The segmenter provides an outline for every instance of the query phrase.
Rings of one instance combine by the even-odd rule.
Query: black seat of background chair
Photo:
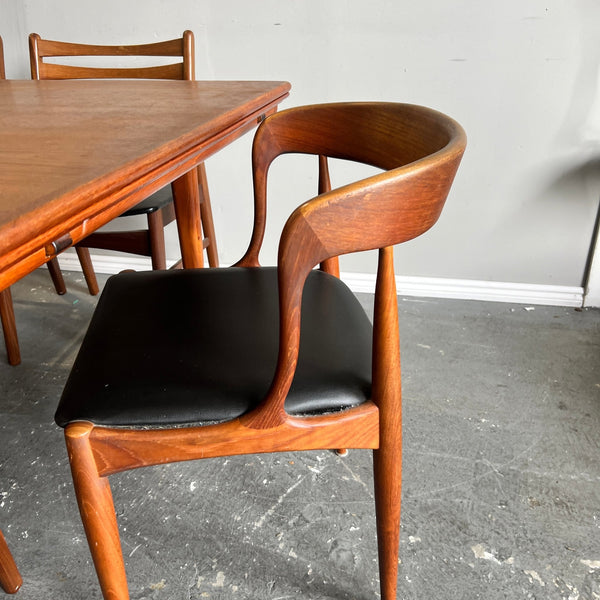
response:
[[[277,364],[279,319],[276,268],[229,268],[164,272],[125,273],[109,278],[66,386],[56,414],[56,422],[62,426],[74,421],[86,420],[98,425],[165,426],[235,419],[255,407],[266,395]],[[359,302],[340,280],[323,272],[313,271],[308,278],[303,297],[300,354],[295,379],[285,405],[288,413],[298,415],[328,412],[358,405],[370,398],[372,326]],[[152,314],[152,327],[139,327]]]
[[[169,186],[168,186],[159,190],[130,209],[124,212],[121,216],[130,216],[148,214],[159,210],[169,205],[173,200],[173,198]]]

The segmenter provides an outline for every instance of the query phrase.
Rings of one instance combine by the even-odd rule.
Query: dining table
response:
[[[0,290],[4,289],[156,191],[172,182],[178,232],[184,268],[203,266],[197,165],[259,124],[289,95],[290,84],[286,82],[238,81],[75,80],[59,81],[1,80],[0,85]]]
[[[167,184],[172,183],[177,225],[184,269],[204,266],[197,165],[259,124],[289,95],[290,84],[286,82],[242,81],[73,80],[64,81],[0,80],[0,291],[8,290],[12,284]],[[0,541],[0,586],[8,592],[14,592],[21,586],[21,578],[3,537]]]

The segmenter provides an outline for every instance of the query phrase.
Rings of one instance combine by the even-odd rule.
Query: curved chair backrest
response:
[[[282,414],[284,401],[293,377],[299,348],[301,301],[304,282],[310,270],[327,259],[347,253],[390,247],[421,235],[437,221],[449,191],[466,145],[466,136],[460,125],[450,118],[436,111],[420,106],[392,103],[341,103],[301,107],[283,111],[268,118],[257,131],[253,147],[255,222],[250,246],[239,265],[256,267],[265,226],[267,177],[270,164],[278,156],[285,153],[303,153],[350,160],[381,168],[383,172],[318,196],[298,207],[288,219],[280,240],[278,260],[280,305],[280,351],[278,367],[269,395],[263,406],[271,414]]]
[[[194,54],[194,37],[192,32],[186,30],[181,38],[161,42],[139,45],[97,45],[72,43],[42,39],[38,34],[32,33],[29,37],[30,62],[32,79],[85,79],[108,78],[114,79],[125,78],[158,79],[191,80],[195,79]],[[66,57],[91,57],[93,56],[116,56],[181,57],[182,61],[159,66],[143,67],[122,67],[118,68],[77,66],[70,64],[60,64],[53,62],[47,62],[47,58]]]

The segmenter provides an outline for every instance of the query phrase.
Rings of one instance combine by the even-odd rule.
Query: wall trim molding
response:
[[[576,307],[581,307],[583,303],[583,288],[579,287],[486,281],[457,279],[400,276],[396,276],[396,285],[399,296],[476,300],[525,304]],[[355,273],[341,273],[341,277],[354,292],[362,292],[373,293],[375,288],[375,275]]]
[[[395,277],[399,296],[491,301],[524,304],[575,307],[582,307],[584,298],[584,288],[578,287],[457,279],[399,276]],[[127,269],[140,270],[149,270],[151,266],[150,259],[142,257],[127,257],[95,254],[92,258],[97,273],[114,274]],[[354,292],[374,293],[376,277],[372,274],[342,272],[341,277]],[[68,251],[60,255],[61,266],[66,270],[82,271],[76,255]]]

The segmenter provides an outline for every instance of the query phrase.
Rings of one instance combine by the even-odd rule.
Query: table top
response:
[[[235,138],[235,130],[249,124],[254,126],[264,113],[274,109],[289,93],[290,85],[285,82],[227,82],[122,80],[30,81],[0,80],[0,283],[11,283],[1,274],[22,255],[33,252],[43,241],[42,229],[50,237],[59,235],[62,225],[73,231],[77,224],[69,221],[76,212],[81,219],[89,218],[99,200],[115,202],[120,198],[119,191],[129,186],[150,184],[160,174],[162,185],[174,179],[193,166],[225,144],[224,137]]]

